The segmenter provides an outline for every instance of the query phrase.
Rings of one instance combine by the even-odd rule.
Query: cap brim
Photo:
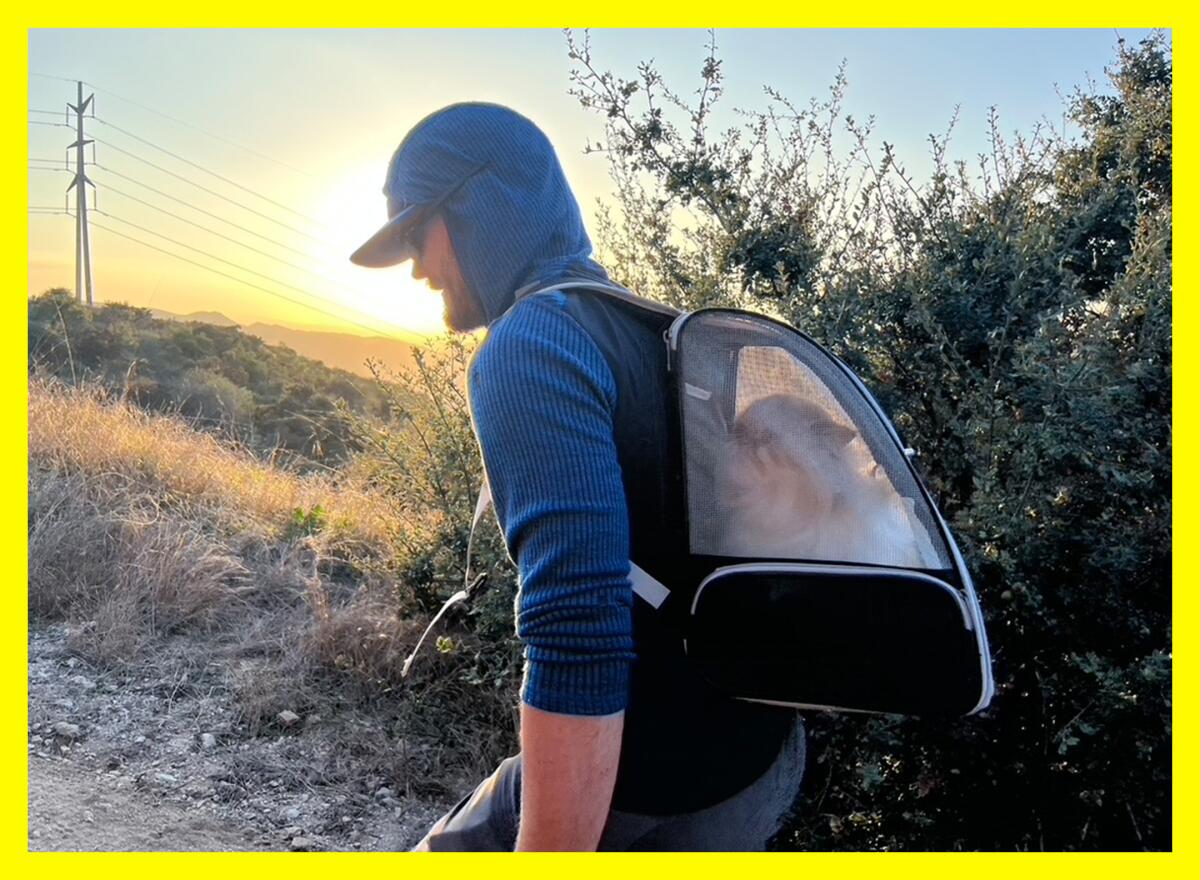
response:
[[[388,221],[350,256],[350,261],[354,264],[370,268],[380,268],[396,265],[414,257],[415,251],[409,239],[409,235],[415,223],[420,205],[411,205]]]

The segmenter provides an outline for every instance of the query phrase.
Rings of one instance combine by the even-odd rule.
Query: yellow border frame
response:
[[[5,782],[0,853],[17,876],[198,876],[280,873],[290,878],[354,872],[494,876],[610,879],[615,871],[656,876],[725,876],[738,871],[788,876],[976,877],[1005,876],[1017,870],[1025,877],[1165,875],[1184,874],[1194,848],[1187,832],[1176,836],[1174,853],[1152,854],[751,854],[747,855],[639,854],[504,856],[462,853],[436,864],[427,856],[403,854],[285,853],[117,854],[27,853],[25,724],[26,681],[25,597],[18,560],[27,558],[27,446],[24,313],[16,291],[11,291],[0,327],[4,366],[0,391],[11,426],[0,435],[6,467],[0,469],[5,496],[4,555],[15,568],[3,598],[8,637],[3,641],[5,705],[21,707],[15,718],[0,727],[0,753]],[[917,10],[899,3],[836,4],[809,11],[793,3],[772,2],[750,8],[699,0],[652,6],[627,0],[591,5],[585,12],[573,4],[543,2],[520,7],[469,0],[448,14],[403,4],[374,2],[343,8],[308,2],[250,4],[213,0],[200,8],[125,1],[114,4],[56,4],[39,13],[11,10],[5,16],[0,56],[4,69],[3,166],[10,207],[3,213],[5,263],[14,282],[27,268],[27,223],[15,206],[25,199],[27,132],[20,111],[27,107],[27,30],[32,27],[135,27],[156,26],[317,27],[386,26],[561,27],[565,19],[588,19],[589,26],[696,27],[1171,27],[1174,50],[1178,141],[1177,204],[1190,205],[1195,185],[1188,28],[1179,26],[1182,15],[1168,3],[1011,3],[1000,6],[941,3]],[[1195,387],[1197,354],[1185,345],[1175,365],[1183,394],[1176,398],[1175,413],[1181,420],[1185,454],[1175,479],[1186,502],[1193,500],[1197,469],[1189,460],[1195,433],[1191,389]],[[1184,589],[1175,591],[1174,632],[1186,648],[1175,653],[1175,681],[1190,689],[1195,681],[1189,645],[1195,606],[1185,573]],[[1189,294],[1191,215],[1176,211],[1175,236],[1184,242],[1177,276],[1184,280],[1174,318],[1190,338],[1196,311]],[[1195,815],[1189,795],[1196,772],[1190,749],[1175,749],[1173,797],[1176,829],[1192,827]],[[1178,515],[1186,539],[1193,534],[1190,503]],[[1185,730],[1190,729],[1191,700],[1181,701]],[[1177,63],[1182,41],[1184,64]]]

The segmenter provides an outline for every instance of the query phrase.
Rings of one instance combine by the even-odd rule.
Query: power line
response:
[[[123,101],[176,123],[200,132],[209,137],[235,147],[260,159],[271,162],[303,176],[313,178],[312,174],[268,155],[262,153],[196,125],[169,115],[163,112],[103,88],[92,83],[87,83],[91,88]]]
[[[325,298],[299,287],[279,281],[266,274],[258,272],[195,247],[107,212],[95,209],[98,213],[139,230],[163,239],[175,245],[197,253],[216,261],[222,263],[249,274],[254,275],[318,300],[324,300]],[[369,330],[376,334],[380,331],[376,328],[371,328],[355,321],[329,312],[325,312],[309,304],[292,299],[276,292],[268,291],[298,305],[302,305],[313,309],[326,315]],[[151,247],[155,247],[126,235],[126,237]],[[245,283],[250,283],[233,276],[226,276]],[[201,264],[196,264],[211,271],[217,271]],[[117,234],[122,234],[106,227],[101,227]],[[181,259],[187,259],[175,254],[170,254]]]
[[[318,243],[323,243],[321,239],[315,237],[308,233],[243,204],[221,193],[174,172],[107,141],[97,137],[92,137],[96,143],[103,144],[161,172],[167,174],[203,191],[241,208],[249,212]]]
[[[208,233],[216,236],[265,257],[324,281],[336,283],[334,280],[316,273],[309,269],[244,243],[235,238],[203,225],[132,195],[124,192],[106,183],[105,192],[113,193],[136,202]]]
[[[32,76],[63,81],[74,84],[79,80],[75,79],[35,72],[30,72],[29,75]]]
[[[92,138],[97,142],[217,198],[319,244],[326,244],[321,239],[200,183],[107,140]],[[97,117],[93,113],[91,117],[107,127],[218,179],[223,182],[319,227],[320,222],[286,205],[120,126]],[[375,333],[377,329],[218,270],[109,227],[100,226],[106,231],[306,308]],[[100,211],[104,216],[207,258],[318,300],[325,298],[305,289],[281,282],[274,278],[109,213]],[[115,194],[138,203],[317,279],[332,281],[306,268],[281,258],[125,192],[108,187]],[[218,220],[227,225],[320,265],[322,261],[298,250],[109,168],[92,163],[108,173],[133,182],[151,192]],[[249,153],[307,176],[305,172],[195,125],[89,83],[94,89]],[[70,212],[38,205],[31,213],[70,214]],[[79,84],[82,80],[31,72],[35,76]],[[29,124],[70,128],[70,124],[30,119]],[[30,107],[31,115],[57,115],[59,111]],[[64,167],[41,167],[30,163],[29,170],[52,171],[71,171]],[[30,162],[58,164],[58,160],[35,158]]]
[[[98,211],[106,216],[146,233],[150,234],[192,251],[196,252],[230,266],[284,286],[308,296],[314,296],[319,299],[325,299],[302,288],[279,281],[272,276],[248,268],[177,240],[156,231],[127,220],[105,211]]]
[[[99,117],[95,117],[96,121],[108,127],[204,172],[226,183],[291,213],[323,229],[328,229],[322,223],[282,203],[276,201],[258,192],[197,163],[107,121]]]
[[[313,178],[312,174],[269,155],[264,154],[230,139],[141,103],[85,80],[86,85],[97,91],[159,116],[179,125],[195,130],[208,137],[234,147],[265,161],[278,165],[303,176]],[[32,72],[30,75],[73,83],[77,80],[62,77]]]
[[[183,205],[195,211],[227,224],[241,231],[245,232],[283,249],[303,257],[311,259],[308,254],[227,219],[219,215],[196,206],[184,200],[146,184],[141,181],[98,163],[95,167],[107,174],[111,174],[133,183],[158,195]]]
[[[176,124],[195,130],[208,137],[239,149],[262,160],[275,164],[308,178],[315,177],[309,172],[298,168],[269,155],[261,153],[230,139],[141,103],[90,82],[83,81],[92,89],[164,118]],[[78,80],[30,71],[29,75],[66,82],[74,84]]]
[[[296,300],[286,295],[203,264],[98,223],[93,220],[92,225],[112,234],[122,237],[151,249],[170,256],[218,275],[313,311],[346,323],[352,324],[366,330],[377,336],[381,334],[377,327],[370,327],[353,320],[322,309],[307,303]]]

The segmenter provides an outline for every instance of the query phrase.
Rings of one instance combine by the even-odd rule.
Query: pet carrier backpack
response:
[[[621,288],[587,279],[519,293],[518,297],[574,289],[593,292],[662,316],[673,445],[677,444],[689,571],[695,582],[671,592],[654,573],[631,562],[633,592],[658,610],[673,606],[688,664],[718,690],[738,699],[802,708],[926,715],[970,715],[988,706],[994,688],[984,623],[972,582],[952,535],[911,463],[912,456],[872,395],[849,367],[802,332],[768,317],[734,309],[704,309],[684,314]],[[406,662],[405,673],[428,633],[451,605],[473,598],[486,576],[471,577],[469,540],[466,587],[446,601]],[[476,507],[471,535],[491,501],[486,482]]]

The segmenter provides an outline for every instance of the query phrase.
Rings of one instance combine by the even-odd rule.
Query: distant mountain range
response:
[[[200,311],[183,315],[158,309],[150,309],[154,317],[182,321],[193,321],[226,327],[239,326],[244,333],[258,337],[270,345],[283,344],[299,354],[322,362],[328,366],[343,369],[364,377],[371,375],[365,364],[368,359],[380,362],[393,371],[412,365],[412,342],[382,336],[368,337],[329,331],[302,330],[284,326],[258,322],[247,325],[241,325],[218,312]]]

